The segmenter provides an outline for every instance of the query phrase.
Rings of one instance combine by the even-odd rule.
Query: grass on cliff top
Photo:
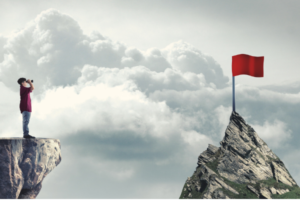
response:
[[[225,196],[226,194],[229,198],[236,199],[258,199],[258,198],[254,193],[250,191],[247,187],[248,184],[239,184],[231,181],[223,177],[222,177],[225,183],[229,186],[236,190],[239,194],[234,194],[236,193],[230,192],[230,191],[223,188],[220,189],[224,192]]]
[[[300,198],[300,189],[297,185],[292,187],[282,183],[278,182],[273,178],[272,178],[265,180],[259,181],[255,184],[248,183],[244,184],[238,184],[227,179],[223,177],[225,183],[230,186],[236,190],[241,194],[237,195],[229,191],[222,188],[222,191],[231,198],[235,199],[248,198],[252,198],[257,199],[258,197],[247,188],[247,184],[253,186],[258,192],[259,188],[259,184],[261,183],[265,185],[267,187],[273,187],[277,189],[289,189],[289,191],[291,191],[281,195],[275,194],[276,195],[271,195],[272,198],[277,199],[287,199],[285,198],[291,199]]]
[[[184,188],[188,188],[185,186],[188,184],[185,183],[184,185],[180,196],[179,199],[182,199],[189,194],[189,191],[185,190],[187,191],[184,191]]]
[[[206,166],[212,170],[217,174],[220,176],[220,175],[217,170],[218,162],[217,158],[216,160],[213,161],[206,164]]]
[[[192,195],[192,197],[190,198],[195,199],[203,199],[203,197],[207,190],[207,186],[204,190],[205,191],[199,192],[198,192],[194,189],[196,188],[192,188],[192,191],[190,192],[186,189],[186,191],[184,191],[184,188],[187,188],[186,183],[185,183],[184,187],[183,186],[182,192],[179,198],[179,199],[183,199],[188,198],[188,194],[191,193]]]
[[[218,150],[214,156],[212,157],[215,157],[215,160],[211,162],[206,163],[206,166],[210,168],[212,170],[217,174],[220,176],[220,175],[217,170],[218,162],[219,156],[220,158],[221,152],[219,148]]]
[[[284,194],[280,195],[277,194],[273,195],[272,196],[273,199],[300,199],[300,188],[295,186],[294,186],[292,190],[293,191],[288,192]]]
[[[271,196],[274,199],[284,199],[289,198],[287,199],[292,199],[297,198],[295,199],[300,199],[300,188],[297,186],[290,186],[280,182],[278,182],[273,178],[269,178],[271,179],[260,181],[260,182],[264,184],[268,187],[272,187],[272,186],[276,189],[287,189],[290,191],[286,193],[281,195],[275,194]],[[256,187],[258,187],[257,185]]]

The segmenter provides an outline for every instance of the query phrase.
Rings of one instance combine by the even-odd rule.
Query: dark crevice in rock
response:
[[[267,198],[260,194],[259,195],[259,199],[267,199]]]
[[[41,182],[34,187],[35,188],[29,189],[22,189],[19,196],[19,199],[31,199],[29,198],[34,196],[35,198],[39,193],[42,187],[42,182]]]
[[[230,151],[234,154],[238,155],[243,158],[245,158],[245,155],[240,153],[237,149],[233,148],[230,146],[228,146],[228,150]],[[250,151],[251,151],[251,150],[250,149]]]
[[[261,146],[261,145],[253,135],[250,135],[251,140],[255,145],[256,146],[260,148]]]
[[[273,163],[271,162],[270,164],[272,172],[274,179],[276,179],[275,176],[275,169]]]
[[[283,162],[279,159],[280,160],[276,160],[272,161],[279,165],[285,168],[285,166]]]
[[[233,121],[236,126],[237,126],[242,133],[243,130],[243,125],[241,124],[246,124],[243,118],[241,117],[240,116],[238,113],[233,111],[230,118],[230,121]]]
[[[247,151],[244,157],[245,158],[249,158],[251,156],[249,156],[252,151],[252,149],[248,150],[250,151]]]
[[[15,181],[14,181],[16,177],[14,177],[15,166],[13,165],[11,165],[11,169],[9,171],[9,175],[11,178],[12,190],[12,194],[16,193],[18,191],[15,191],[16,189]],[[12,147],[12,144],[8,144],[7,147],[8,147],[10,152],[11,152],[10,155],[10,159],[9,157],[10,161],[9,161],[10,163],[14,162]]]
[[[201,193],[206,189],[207,185],[208,185],[206,180],[200,180],[200,188],[201,186],[200,191]]]

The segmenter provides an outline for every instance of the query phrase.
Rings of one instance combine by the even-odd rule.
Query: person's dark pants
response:
[[[24,135],[29,135],[29,130],[28,125],[30,120],[31,112],[25,111],[22,112],[23,120],[23,135],[26,136]]]

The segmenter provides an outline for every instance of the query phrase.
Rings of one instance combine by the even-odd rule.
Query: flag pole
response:
[[[233,95],[233,110],[235,113],[235,79],[233,75],[232,77],[232,81]]]

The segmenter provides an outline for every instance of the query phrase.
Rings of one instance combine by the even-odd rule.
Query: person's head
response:
[[[22,85],[22,86],[26,87],[27,84],[26,79],[27,78],[19,78],[18,81],[17,81],[20,86]]]

